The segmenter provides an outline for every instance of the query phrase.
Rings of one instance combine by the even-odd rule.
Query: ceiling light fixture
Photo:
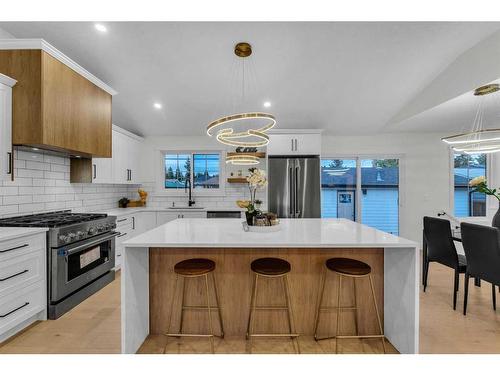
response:
[[[276,120],[274,116],[268,113],[258,112],[242,112],[235,114],[225,116],[209,123],[206,130],[209,137],[215,136],[218,142],[226,145],[238,147],[261,147],[266,146],[269,142],[269,136],[265,133],[276,124]],[[240,58],[242,63],[242,81],[241,100],[242,106],[245,98],[245,59],[252,54],[252,48],[250,44],[245,42],[239,42],[234,49],[234,54]],[[239,162],[243,163],[249,159],[240,158]],[[228,162],[235,164],[230,158]],[[255,164],[254,160],[249,164]]]
[[[94,26],[96,30],[97,30],[101,32],[106,32],[107,30],[106,26],[102,25],[103,24],[96,23]]]
[[[267,108],[271,107],[271,102],[267,101],[263,103],[263,105],[266,109]]]
[[[226,162],[227,164],[240,165],[255,165],[260,163],[259,158],[256,156],[248,154],[243,154],[239,155],[228,155],[226,158]]]
[[[162,104],[157,102],[153,104],[154,108],[159,109],[161,109],[162,108]]]
[[[442,138],[442,141],[450,145],[452,149],[457,152],[469,154],[490,153],[500,152],[500,129],[485,129],[483,125],[484,105],[484,100],[487,95],[494,94],[500,90],[500,84],[490,84],[477,88],[474,92],[474,96],[480,97],[480,99],[471,130],[463,133]]]

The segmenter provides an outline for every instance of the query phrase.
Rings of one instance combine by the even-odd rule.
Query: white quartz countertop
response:
[[[178,211],[187,212],[191,212],[224,211],[244,211],[238,207],[232,208],[195,208],[177,207],[173,208],[165,207],[149,207],[140,207],[120,208],[110,209],[97,212],[98,213],[105,213],[111,216],[124,216],[142,212],[180,212]]]
[[[416,247],[417,243],[400,237],[394,236],[365,225],[360,224],[344,219],[281,219],[281,230],[277,232],[265,233],[245,232],[242,227],[242,219],[176,219],[124,242],[125,247],[239,247],[243,248],[288,247],[378,247],[382,248],[386,247],[401,248]]]
[[[16,227],[0,227],[0,241],[3,241],[17,238],[35,234],[47,232],[49,228],[38,228]]]

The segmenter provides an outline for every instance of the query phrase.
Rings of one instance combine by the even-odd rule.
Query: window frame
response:
[[[450,190],[449,199],[450,215],[455,217],[455,192],[454,169],[454,156],[456,152],[449,146],[449,192]],[[492,205],[491,200],[493,197],[486,195],[486,199],[485,216],[460,216],[456,218],[463,219],[484,219],[489,217],[489,210]],[[492,169],[492,154],[486,154],[486,177],[487,181],[491,181],[493,176]]]
[[[226,196],[226,185],[225,183],[226,167],[224,160],[224,150],[197,150],[188,149],[190,150],[183,149],[185,150],[159,150],[159,165],[157,173],[157,178],[155,195],[168,196],[187,196],[188,192],[184,192],[184,188],[178,189],[168,189],[164,187],[165,181],[164,174],[165,176],[165,169],[164,159],[166,154],[189,154],[191,159],[191,169],[194,170],[194,154],[219,154],[219,188],[209,189],[194,189],[194,181],[193,183],[194,173],[190,174],[191,183],[193,196]]]
[[[405,167],[406,165],[405,154],[384,154],[371,153],[367,154],[331,154],[321,155],[320,160],[345,159],[356,160],[356,183],[355,206],[355,211],[356,223],[362,224],[362,199],[361,176],[361,161],[368,159],[399,159],[398,187],[399,193],[398,211],[398,227],[399,235],[401,235],[401,218],[405,213],[405,202],[406,198],[404,182],[406,180]]]

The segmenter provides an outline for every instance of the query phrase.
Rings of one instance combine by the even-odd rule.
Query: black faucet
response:
[[[189,193],[188,202],[188,206],[190,207],[196,204],[194,200],[192,200],[192,189],[190,177],[191,176],[187,175],[185,181],[185,193],[186,191],[186,190],[189,186]]]

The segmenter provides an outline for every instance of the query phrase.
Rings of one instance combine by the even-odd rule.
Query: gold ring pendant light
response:
[[[454,151],[468,154],[489,153],[500,152],[500,129],[483,129],[483,102],[481,102],[478,108],[471,131],[470,132],[454,135],[447,137],[441,139],[443,141],[451,146]],[[474,91],[474,95],[481,97],[495,93],[500,90],[500,85],[496,84],[490,84],[478,88]]]
[[[206,129],[207,135],[211,137],[215,136],[218,142],[229,146],[240,147],[261,147],[266,146],[269,142],[269,137],[266,133],[269,129],[273,128],[276,123],[275,117],[269,113],[259,112],[244,112],[225,116],[209,123]],[[247,154],[228,156],[225,162],[237,165],[259,164],[259,158],[255,156]],[[235,55],[241,58],[246,58],[252,54],[252,49],[250,43],[242,42],[236,45],[234,51]],[[249,124],[247,130],[240,130],[236,131],[232,126],[237,124]],[[258,120],[261,124],[257,126],[252,127],[250,126]],[[244,81],[243,83],[243,93],[244,91]]]

